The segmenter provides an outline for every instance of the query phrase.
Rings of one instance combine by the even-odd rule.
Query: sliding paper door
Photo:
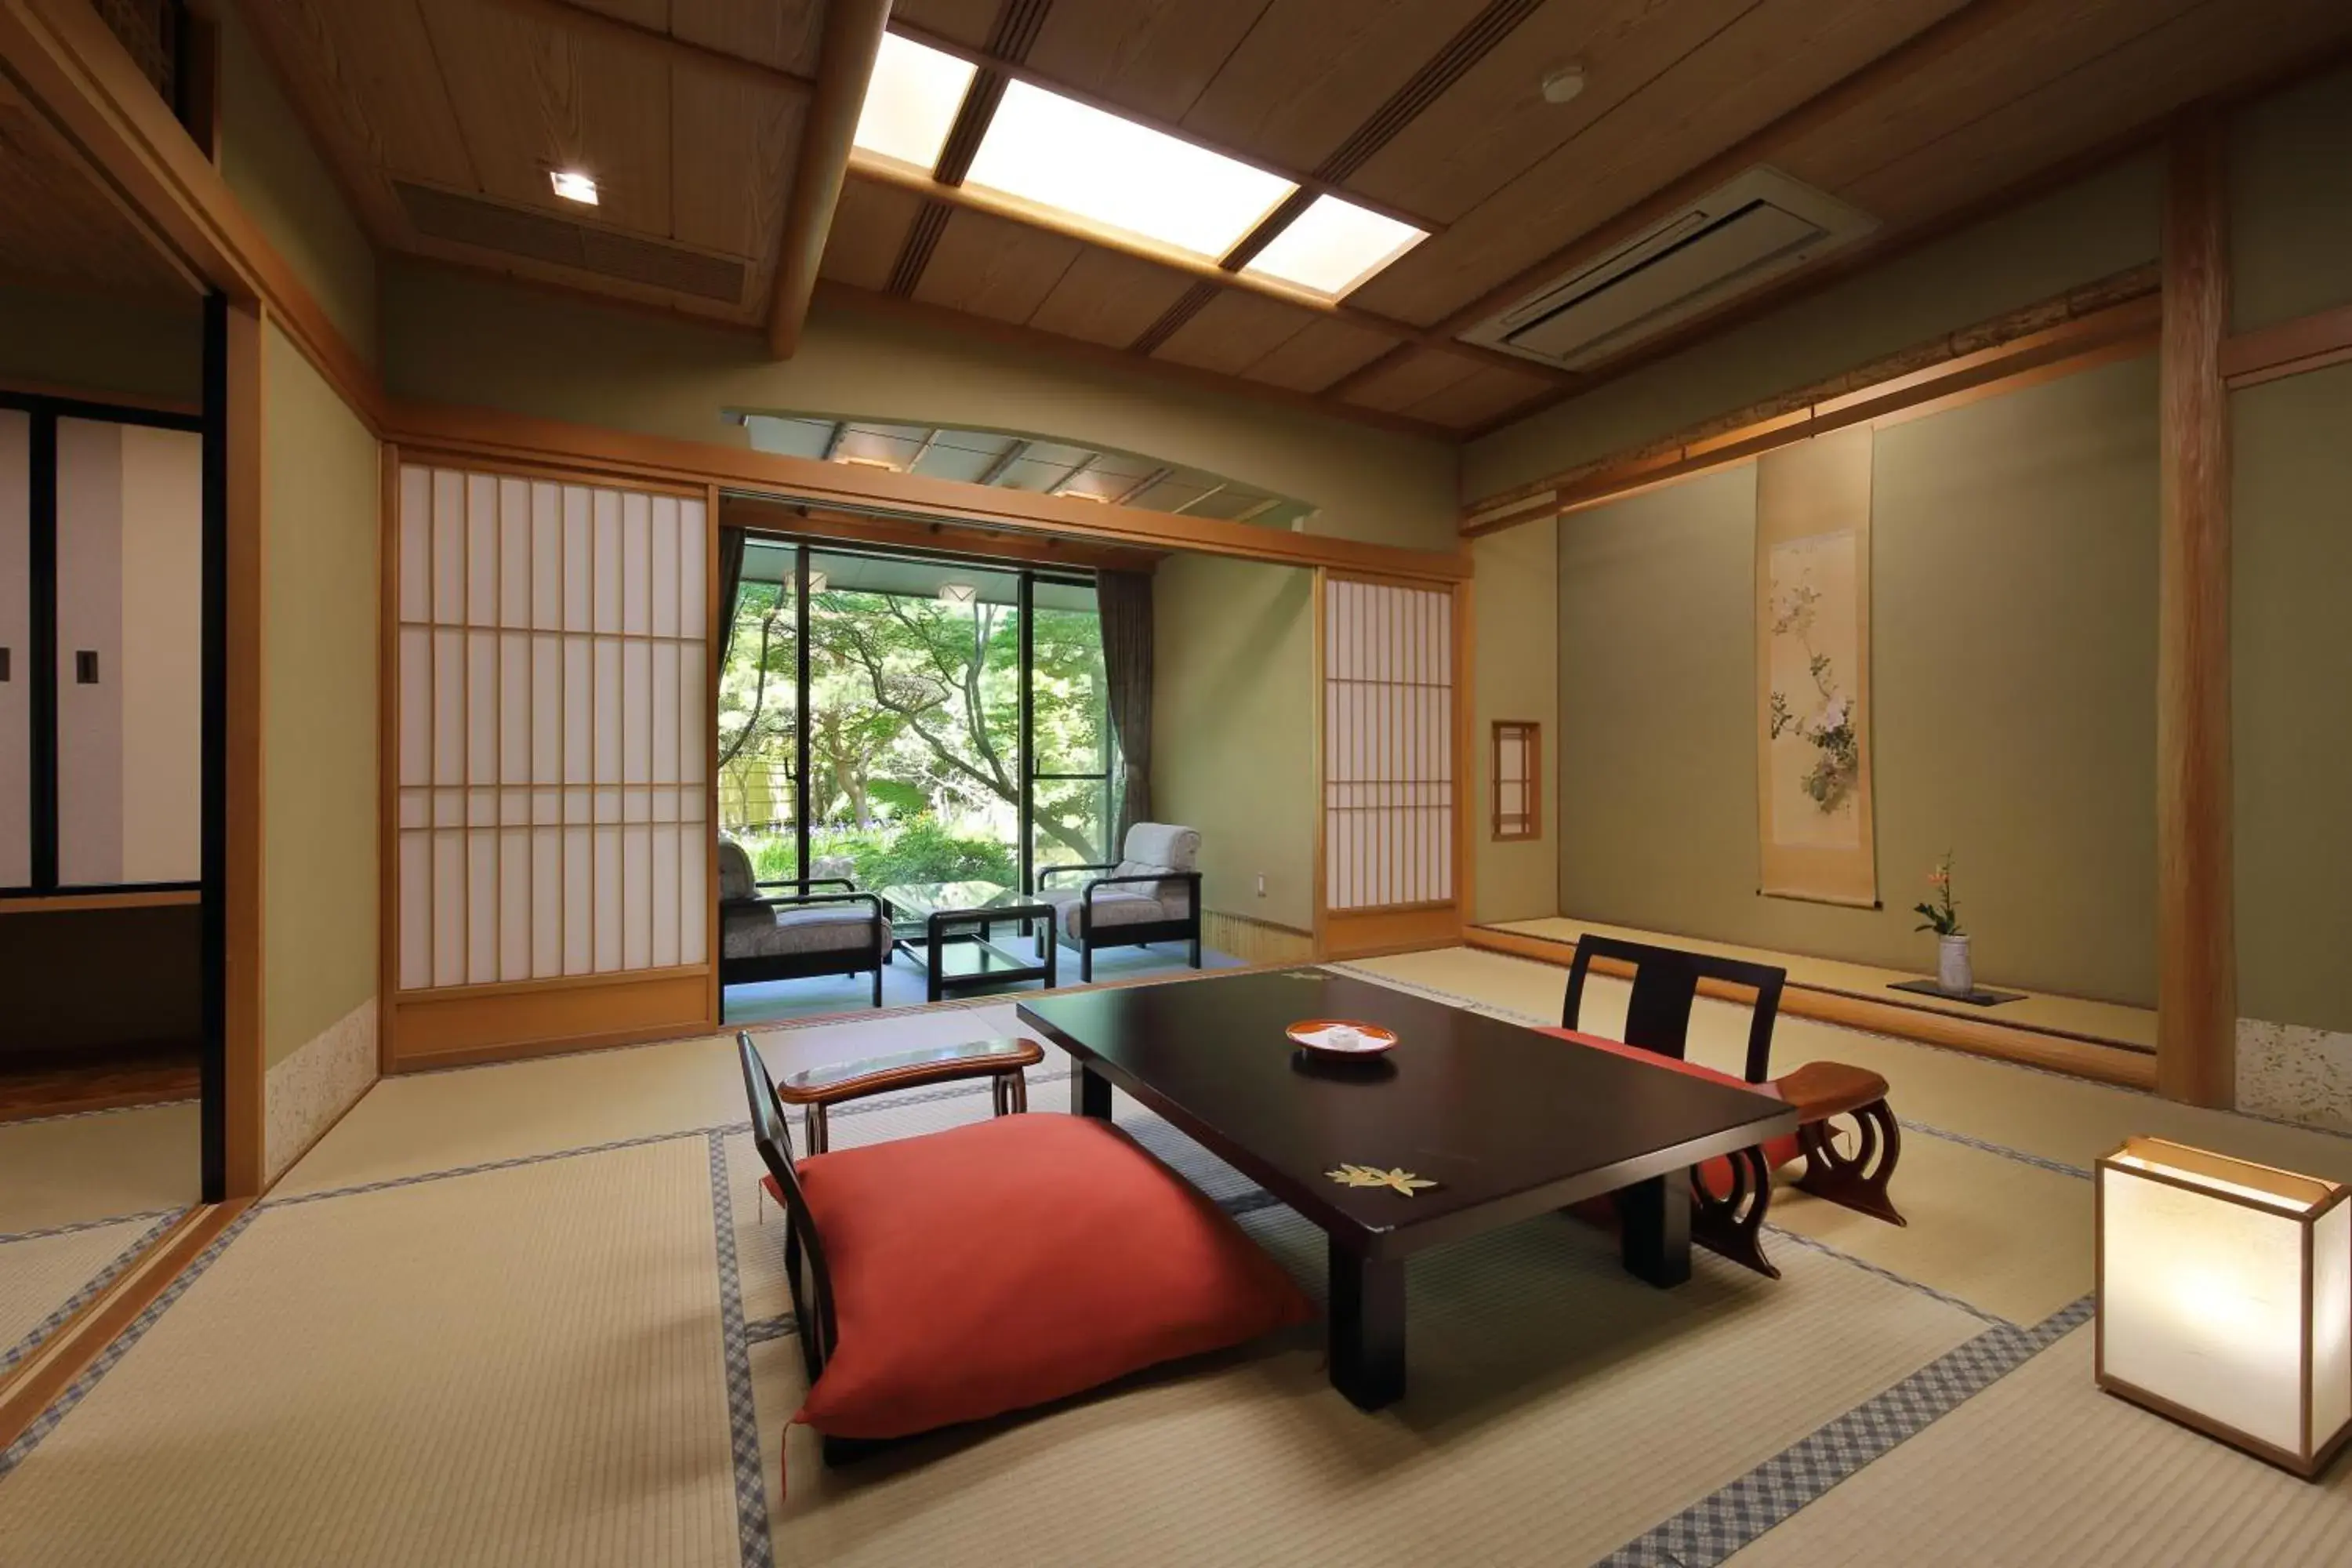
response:
[[[1459,762],[1453,592],[1447,590],[1329,577],[1323,591],[1324,831],[1324,904],[1330,917],[1439,909],[1454,903],[1459,846],[1456,781]]]
[[[703,498],[404,463],[399,472],[396,608],[396,987],[403,994],[530,984],[560,991],[568,984],[708,971],[709,922],[707,559],[711,538]],[[480,1032],[536,1027],[518,1013],[506,1023],[475,1019],[461,1044],[499,1045]],[[656,1011],[703,992],[700,980],[671,989]],[[638,1018],[616,991],[602,1022]]]
[[[202,448],[194,432],[62,417],[56,424],[56,629],[58,882],[64,888],[195,882],[201,875]]]

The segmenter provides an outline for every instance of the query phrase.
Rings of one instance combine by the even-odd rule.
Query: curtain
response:
[[[720,526],[719,537],[717,659],[723,668],[730,645],[746,544],[746,532],[740,528]]]
[[[1097,574],[1097,588],[1110,717],[1122,759],[1114,839],[1105,858],[1116,860],[1129,827],[1151,816],[1150,785],[1153,663],[1153,607],[1151,577],[1144,574],[1106,571]]]

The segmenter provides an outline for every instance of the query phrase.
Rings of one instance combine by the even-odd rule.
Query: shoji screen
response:
[[[1331,577],[1324,591],[1325,826],[1326,908],[1334,912],[1402,909],[1446,903],[1454,898],[1456,748],[1452,593]]]
[[[0,409],[0,889],[27,887],[32,878],[32,755],[30,538],[30,416],[21,411]]]
[[[192,882],[201,878],[202,447],[194,432],[62,417],[56,425],[56,586],[58,881],[66,888]]]
[[[700,499],[410,464],[399,469],[396,664],[397,985],[403,993],[704,965],[708,939],[706,505]]]

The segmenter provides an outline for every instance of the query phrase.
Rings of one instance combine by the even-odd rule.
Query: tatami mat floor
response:
[[[1571,1220],[1540,1221],[1431,1255],[1412,1270],[1413,1387],[1391,1412],[1365,1417],[1329,1390],[1313,1330],[833,1471],[789,1418],[803,1389],[772,1209],[760,1202],[730,1041],[695,1041],[398,1079],[380,1085],[31,1434],[0,1456],[0,1564],[588,1563],[740,1568],[775,1563],[1531,1563],[2344,1562],[2352,1530],[2345,1481],[2310,1489],[2092,1390],[2080,1323],[2090,1267],[2087,1163],[2128,1131],[2159,1131],[2327,1174],[2352,1174],[2352,1140],[2174,1108],[2145,1097],[1793,1019],[1780,1026],[1780,1067],[1830,1056],[1885,1071],[1906,1126],[1899,1230],[1784,1192],[1774,1203],[1776,1284],[1703,1256],[1690,1286],[1662,1295],[1626,1278],[1605,1237]],[[760,1033],[772,1069],[1019,1029],[1010,1004],[992,1003]],[[1373,961],[1354,972],[1521,1018],[1558,1018],[1559,970],[1458,951]],[[1118,1115],[1320,1292],[1318,1234],[1124,1100]],[[987,1114],[984,1088],[872,1100],[834,1120],[836,1144],[904,1136]],[[1702,1004],[1696,1055],[1734,1066],[1742,1016]],[[1031,1091],[1034,1110],[1063,1109],[1065,1061],[1050,1055]],[[1610,1032],[1624,987],[1596,981],[1589,1026]]]

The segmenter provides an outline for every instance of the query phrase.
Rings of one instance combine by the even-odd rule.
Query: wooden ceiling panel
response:
[[[919,300],[1005,321],[1026,322],[1049,295],[1083,248],[1082,241],[970,209],[959,209],[950,217],[913,296]]]
[[[1396,206],[1450,224],[1572,137],[1586,133],[1625,101],[1753,5],[1756,0],[1683,0],[1661,6],[1653,0],[1552,0],[1512,32],[1348,181],[1349,187]],[[1544,75],[1573,60],[1585,66],[1588,84],[1574,100],[1559,106],[1544,100],[1539,86]]]
[[[1187,129],[1213,141],[1293,168],[1313,169],[1339,147],[1465,24],[1486,8],[1486,0],[1355,0],[1341,5],[1328,0],[1276,0],[1181,121]]]
[[[326,150],[352,184],[377,184],[389,202],[387,174],[457,189],[480,189],[451,105],[417,0],[384,0],[380,4],[354,6],[326,0],[245,0],[244,11],[306,123],[331,143]]]
[[[1396,346],[1397,339],[1339,318],[1326,317],[1316,321],[1248,365],[1243,373],[1247,379],[1302,393],[1317,393]]]
[[[1421,324],[1434,322],[1832,85],[1954,8],[1961,0],[1759,0],[1759,4],[1634,94],[1588,132],[1565,142],[1443,233],[1418,247],[1355,295],[1351,302]]]
[[[577,167],[593,174],[601,186],[595,222],[647,235],[669,237],[673,226],[669,157],[671,103],[669,62],[656,51],[633,47],[603,34],[567,31],[467,0],[422,0],[425,16],[460,128],[484,195],[578,219],[582,209],[553,195],[547,174],[551,167]]]
[[[679,38],[805,76],[814,76],[817,68],[824,9],[821,0],[668,0],[668,30]]]
[[[1138,113],[1167,121],[1181,120],[1268,6],[1266,0],[1067,0],[1052,6],[1025,62],[1049,79],[1088,91]]]
[[[1877,167],[1845,189],[1846,198],[1885,215],[1892,225],[1916,223],[1995,194],[2034,169],[2104,144],[2121,130],[2150,122],[2182,102],[2237,88],[2275,68],[2282,58],[2315,58],[2352,40],[2352,11],[2304,5],[2298,0],[2209,0],[1934,142]]]
[[[845,182],[820,268],[820,276],[878,293],[886,289],[913,219],[923,205],[923,198],[898,187],[854,178]]]
[[[194,283],[163,259],[45,114],[24,97],[5,74],[0,74],[0,276],[194,301]]]
[[[782,228],[784,204],[794,173],[806,97],[785,89],[762,87],[741,75],[689,58],[672,63],[676,121],[671,138],[674,237],[686,244],[771,261]]]
[[[1129,346],[1192,286],[1187,275],[1115,250],[1086,247],[1030,319],[1029,325],[1087,342],[1116,347]]]
[[[1496,365],[1480,365],[1465,377],[1442,387],[1402,410],[1406,416],[1456,430],[1466,430],[1480,426],[1500,415],[1559,390],[1553,384],[1542,378]]]
[[[1222,291],[1178,329],[1154,353],[1153,358],[1234,375],[1316,321],[1317,314],[1262,294],[1229,289]]]
[[[1485,367],[1475,361],[1441,350],[1423,350],[1402,355],[1348,388],[1343,395],[1347,403],[1391,413],[1401,413],[1479,374]]]
[[[1869,174],[1984,117],[1990,108],[2034,91],[2206,1],[2202,0],[2078,0],[2070,5],[2032,7],[1957,47],[1913,79],[1904,92],[1885,95],[1827,123],[1787,148],[1774,162],[1791,174],[1822,189],[1843,191]]]
[[[985,47],[1001,6],[1009,0],[898,0],[892,6],[892,18],[972,48]]]

